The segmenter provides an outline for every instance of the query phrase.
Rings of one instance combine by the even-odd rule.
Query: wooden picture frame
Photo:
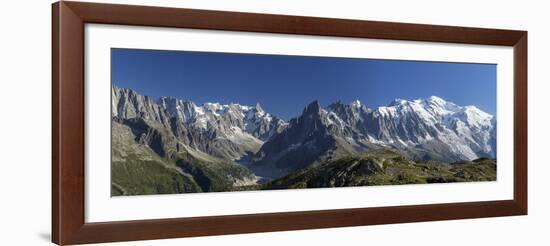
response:
[[[527,31],[521,31],[411,24],[369,21],[245,13],[153,7],[72,2],[61,1],[53,4],[52,9],[52,214],[52,241],[60,245],[169,238],[260,232],[384,224],[519,215],[527,215]],[[84,140],[85,136],[84,67],[84,23],[95,23],[163,27],[311,35],[452,43],[493,45],[514,47],[514,200],[365,208],[219,216],[93,223],[84,223]]]

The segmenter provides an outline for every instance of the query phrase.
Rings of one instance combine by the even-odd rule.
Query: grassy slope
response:
[[[131,195],[162,194],[188,192],[201,192],[200,187],[193,178],[177,169],[174,163],[171,163],[161,158],[148,147],[135,142],[135,138],[128,127],[117,123],[113,123],[111,175],[111,195],[115,196],[122,195]]]
[[[341,158],[321,165],[296,172],[266,184],[263,189],[272,189],[303,188],[335,187],[385,185],[455,182],[482,181],[496,181],[496,161],[489,159],[481,159],[471,162],[466,162],[458,164],[448,164],[436,162],[416,162],[405,158],[395,151],[384,149],[371,151],[360,155]]]
[[[183,149],[176,153],[173,158],[162,158],[145,144],[136,143],[136,138],[127,126],[113,122],[111,176],[111,192],[112,196],[187,193],[217,191],[227,191],[232,189],[237,177],[253,177],[252,173],[240,165],[212,158],[202,153],[197,153]]]
[[[125,162],[112,162],[112,196],[123,195],[134,195],[165,194],[193,192],[198,192],[202,191],[200,187],[191,176],[183,174],[175,168],[170,167],[165,163],[154,160],[146,161],[136,160]]]

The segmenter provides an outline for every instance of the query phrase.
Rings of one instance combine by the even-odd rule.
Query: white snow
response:
[[[355,100],[351,103],[352,107],[357,108],[362,106],[362,104],[359,100]]]
[[[290,145],[287,149],[287,151],[293,150],[298,148],[303,145],[301,144],[303,143],[297,143]]]
[[[325,109],[321,108],[321,113],[326,116],[327,124],[330,125],[334,125],[343,130],[346,126],[347,125],[337,114],[332,111],[329,111]]]
[[[382,106],[374,109],[373,116],[380,118],[380,121],[390,122],[397,128],[409,120],[415,120],[420,122],[428,130],[420,135],[417,140],[407,139],[402,139],[398,136],[384,136],[383,139],[378,139],[368,135],[367,140],[372,143],[377,144],[387,144],[400,143],[406,145],[412,145],[434,141],[439,141],[447,145],[452,152],[461,156],[466,159],[471,159],[477,157],[476,151],[482,150],[487,153],[492,153],[491,138],[491,132],[494,126],[494,117],[474,106],[468,106],[460,107],[453,103],[436,96],[432,96],[425,99],[417,99],[409,101],[401,99],[397,99],[393,101],[387,106]],[[400,127],[400,129],[408,129],[405,127]]]
[[[205,117],[200,117],[199,119],[198,117],[193,125],[201,129],[207,129],[208,123],[207,118]]]
[[[204,115],[205,113],[204,109],[202,107],[194,106],[193,108],[196,114],[199,115]]]

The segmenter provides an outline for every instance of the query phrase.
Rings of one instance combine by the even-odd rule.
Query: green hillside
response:
[[[409,184],[485,181],[496,181],[496,159],[479,159],[474,161],[450,164],[430,161],[415,161],[407,159],[395,151],[387,149],[379,149],[370,151],[359,155],[342,158],[296,172],[266,184],[263,189],[315,188],[326,187],[340,187]]]

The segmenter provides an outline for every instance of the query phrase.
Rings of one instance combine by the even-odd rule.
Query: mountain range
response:
[[[460,106],[435,96],[423,99],[409,100],[397,99],[385,106],[370,109],[358,100],[349,103],[335,102],[324,107],[316,100],[305,107],[300,115],[287,121],[264,111],[259,103],[253,106],[237,104],[206,103],[198,105],[191,101],[170,97],[153,98],[142,95],[131,89],[112,86],[112,156],[113,194],[135,194],[221,191],[238,186],[252,185],[283,177],[298,171],[314,168],[339,159],[378,149],[391,149],[411,160],[434,161],[450,163],[496,156],[496,118],[474,106]],[[144,176],[156,175],[156,181]]]

